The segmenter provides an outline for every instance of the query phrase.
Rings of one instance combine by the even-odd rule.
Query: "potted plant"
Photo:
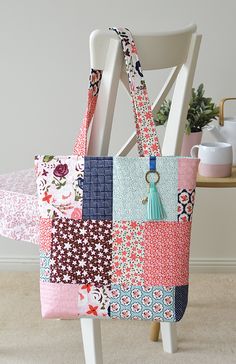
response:
[[[196,91],[194,87],[192,90],[192,94],[187,115],[187,118],[185,126],[185,132],[182,145],[181,155],[185,156],[189,156],[191,148],[194,144],[200,144],[202,136],[202,129],[211,122],[216,119],[219,114],[219,108],[213,101],[212,103],[212,98],[204,97],[205,90],[204,89],[204,85],[200,84]],[[164,125],[168,120],[170,110],[171,106],[171,100],[165,100],[159,111],[154,116],[154,120],[156,125]]]

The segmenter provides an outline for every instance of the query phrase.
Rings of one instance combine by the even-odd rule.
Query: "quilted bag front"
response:
[[[102,73],[98,70],[91,70],[88,94],[88,105],[73,155],[67,156],[37,156],[35,161],[40,218],[40,286],[42,314],[44,318],[76,318],[81,317],[153,320],[173,322],[181,320],[187,304],[189,268],[189,248],[198,163],[198,159],[182,157],[161,157],[159,145],[148,96],[135,44],[129,31],[122,28],[113,28],[120,38],[125,60],[134,111],[139,157],[100,157],[88,156],[86,152],[87,132],[95,110]]]

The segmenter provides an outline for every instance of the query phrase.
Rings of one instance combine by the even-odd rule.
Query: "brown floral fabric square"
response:
[[[50,280],[52,283],[91,284],[99,287],[111,284],[111,270],[112,248],[111,236],[112,226],[112,222],[107,220],[76,220],[65,218],[58,218],[53,220],[52,233],[52,243],[50,265]]]

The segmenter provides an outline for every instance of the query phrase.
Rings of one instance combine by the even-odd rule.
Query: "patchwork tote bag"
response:
[[[198,159],[172,156],[161,157],[158,139],[145,83],[135,44],[131,34],[127,29],[113,28],[120,38],[124,55],[134,113],[139,157],[96,157],[87,155],[87,133],[95,110],[102,74],[101,70],[91,70],[88,94],[88,104],[81,130],[74,149],[74,155],[66,156],[55,156],[47,155],[37,156],[35,160],[40,218],[40,285],[42,316],[46,318],[76,318],[86,316],[96,318],[151,320],[174,322],[182,318],[187,304],[189,267],[189,250],[192,214],[194,203]]]

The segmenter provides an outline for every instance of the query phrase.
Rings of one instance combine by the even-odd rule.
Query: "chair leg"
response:
[[[103,364],[102,351],[101,332],[101,328],[100,321],[98,320],[93,319],[89,318],[82,318],[80,319],[82,335],[84,352],[85,362],[85,364]]]
[[[163,347],[164,352],[169,353],[173,353],[177,351],[177,336],[176,323],[162,322],[161,323],[161,332]]]
[[[160,326],[160,322],[156,321],[153,321],[151,324],[150,336],[150,340],[156,342],[159,340]]]

